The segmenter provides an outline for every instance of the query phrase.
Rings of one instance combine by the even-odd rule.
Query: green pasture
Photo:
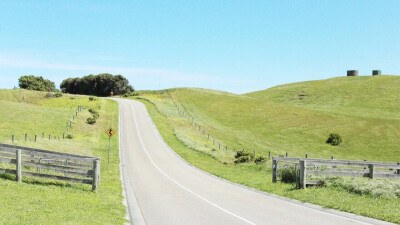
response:
[[[0,90],[0,142],[11,144],[11,134],[15,135],[15,144],[20,145],[56,151],[99,157],[101,158],[101,180],[99,189],[97,193],[92,193],[90,185],[79,184],[24,177],[22,183],[14,182],[15,176],[6,174],[0,175],[0,224],[125,224],[125,208],[122,202],[123,198],[119,170],[119,149],[118,136],[114,136],[111,148],[111,163],[107,165],[108,136],[104,133],[108,127],[113,127],[118,133],[118,104],[113,101],[99,98],[95,101],[89,101],[88,96],[65,95],[61,98],[45,97],[47,93],[15,89],[17,90]],[[86,124],[86,119],[90,117],[89,108],[96,108],[100,113],[100,117],[95,125]],[[84,112],[79,112],[77,118],[72,122],[72,116],[76,113],[78,104],[85,107]],[[63,134],[72,136],[72,139],[62,139]],[[24,134],[28,133],[28,141],[25,143]],[[37,142],[33,142],[35,133],[37,137]],[[50,133],[52,140],[47,140]],[[45,133],[45,138],[42,138],[42,133]],[[71,120],[72,126],[68,127]]]

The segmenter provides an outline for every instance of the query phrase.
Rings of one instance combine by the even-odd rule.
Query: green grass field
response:
[[[125,208],[122,202],[123,198],[119,170],[119,149],[118,136],[114,136],[111,151],[111,163],[107,165],[108,136],[104,133],[108,127],[113,127],[118,133],[118,104],[113,101],[99,98],[95,101],[89,101],[88,96],[65,95],[60,98],[46,97],[46,93],[16,89],[17,90],[0,90],[0,142],[11,144],[11,135],[15,135],[15,144],[32,147],[97,157],[101,157],[101,183],[97,193],[92,193],[90,185],[79,184],[24,177],[21,184],[14,181],[15,175],[0,175],[0,224],[125,224]],[[86,124],[86,119],[90,116],[88,108],[97,109],[100,113],[100,117],[95,125]],[[72,123],[72,127],[67,130],[68,125],[77,109],[78,104],[84,106],[85,110],[79,113],[77,119]],[[74,139],[62,139],[63,133],[72,135]],[[33,139],[35,134],[39,136],[36,144]],[[28,136],[28,142],[23,139],[26,132]],[[50,133],[52,140],[47,140]],[[46,134],[42,140],[42,133]]]
[[[315,204],[393,222],[400,223],[400,198],[376,197],[372,194],[358,194],[338,185],[310,188],[306,190],[296,190],[293,184],[271,183],[271,162],[259,165],[252,163],[237,165],[233,163],[235,151],[244,148],[257,154],[266,155],[270,150],[274,156],[288,154],[292,156],[302,157],[306,154],[314,158],[329,158],[334,155],[336,159],[372,160],[400,162],[400,100],[400,76],[377,76],[375,77],[346,77],[324,80],[298,83],[280,86],[263,91],[241,95],[211,90],[184,88],[158,92],[142,91],[139,99],[145,103],[152,117],[165,140],[173,149],[189,162],[206,171],[232,181],[261,190]],[[331,146],[324,143],[331,132],[339,133],[345,141],[339,146]],[[363,185],[372,186],[376,185],[377,180],[362,180]],[[179,113],[176,105],[185,113]],[[212,138],[217,139],[213,144]],[[206,136],[210,133],[211,139]],[[397,185],[391,185],[396,189]],[[221,145],[221,150],[217,143]]]

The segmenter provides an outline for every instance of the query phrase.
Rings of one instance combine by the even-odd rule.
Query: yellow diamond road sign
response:
[[[111,128],[109,128],[106,132],[106,134],[110,137],[112,137],[115,133],[115,131]]]

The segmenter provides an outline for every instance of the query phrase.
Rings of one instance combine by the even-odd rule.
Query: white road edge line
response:
[[[139,129],[138,128],[138,124],[136,118],[135,111],[132,103],[131,106],[135,123],[138,134],[139,139],[142,147],[147,156],[156,169],[158,170],[166,177],[174,183],[186,191],[200,199],[219,209],[224,212],[245,222],[252,225],[256,225],[256,224],[230,211],[225,209],[214,203],[203,197],[192,191],[175,180],[167,174],[153,161],[145,147],[142,140]]]

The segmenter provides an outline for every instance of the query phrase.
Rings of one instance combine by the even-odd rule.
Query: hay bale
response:
[[[372,73],[373,76],[377,75],[381,75],[381,70],[373,70]]]
[[[347,76],[358,76],[359,75],[358,70],[347,70]]]

